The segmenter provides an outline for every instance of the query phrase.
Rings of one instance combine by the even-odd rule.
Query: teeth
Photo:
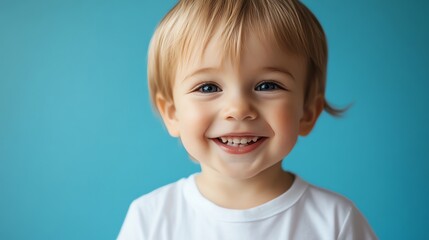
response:
[[[251,137],[253,138],[247,137],[233,137],[235,138],[229,137],[222,137],[218,138],[220,139],[222,143],[232,146],[247,145],[250,143],[258,141],[260,137]]]

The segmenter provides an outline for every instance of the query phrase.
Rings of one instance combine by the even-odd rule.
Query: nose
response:
[[[250,98],[242,94],[237,94],[236,96],[232,96],[225,102],[224,111],[224,118],[227,120],[235,120],[239,121],[248,120],[253,120],[257,118],[257,112],[252,103]]]

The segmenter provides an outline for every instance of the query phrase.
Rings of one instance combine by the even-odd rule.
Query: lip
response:
[[[220,138],[213,138],[212,140],[224,151],[231,154],[245,154],[253,151],[259,147],[267,138],[265,137],[260,137],[260,139],[256,142],[252,144],[244,146],[237,146],[239,147],[231,146],[223,143],[218,139]],[[249,136],[251,135],[236,134],[232,134],[234,135],[229,135],[223,137],[240,137]]]

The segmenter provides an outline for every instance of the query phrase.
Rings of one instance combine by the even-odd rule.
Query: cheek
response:
[[[186,108],[179,108],[178,114],[180,133],[181,131],[180,138],[183,146],[194,161],[199,162],[207,153],[207,131],[211,124],[212,120],[210,110],[199,105],[189,103],[181,106],[186,106]]]
[[[290,118],[288,115],[278,114],[275,119],[275,122],[272,122],[271,127],[272,127],[274,131],[276,136],[277,136],[276,141],[280,141],[277,143],[283,146],[283,147],[290,148],[286,146],[294,145],[298,138],[299,134],[299,121],[295,118]]]
[[[299,118],[296,110],[292,109],[284,108],[282,111],[278,110],[277,113],[272,115],[272,120],[270,124],[272,129],[274,133],[275,138],[273,138],[274,144],[270,146],[272,152],[277,154],[278,157],[282,159],[288,155],[295,145],[298,139],[299,133]]]
[[[178,116],[177,116],[180,123],[183,127],[194,126],[193,128],[197,128],[207,122],[210,117],[210,108],[205,107],[200,104],[189,103],[185,103],[178,106]],[[192,130],[190,129],[185,129],[188,130]]]
[[[271,123],[273,130],[281,132],[284,134],[292,134],[290,135],[298,134],[299,130],[299,123],[302,116],[302,109],[299,105],[292,102],[278,102],[280,103],[271,106],[270,114],[269,119],[271,119]]]
[[[207,106],[203,104],[198,104],[191,102],[183,102],[177,106],[179,125],[181,135],[182,143],[192,145],[198,144],[202,139],[206,138],[206,133],[211,124],[213,117],[213,110]]]
[[[283,158],[288,155],[295,145],[297,141],[299,134],[299,126],[301,110],[296,105],[284,103],[276,106],[275,111],[272,111],[271,116],[271,121],[270,125],[275,134],[274,143],[271,150],[279,155],[280,158]]]

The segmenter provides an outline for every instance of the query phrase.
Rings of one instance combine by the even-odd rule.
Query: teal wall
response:
[[[149,40],[156,24],[175,1],[97,1],[93,0],[59,1],[50,0],[30,1],[0,0],[0,239],[115,239],[130,203],[136,197],[198,170],[198,166],[191,162],[177,140],[170,138],[150,107],[146,85],[146,53]],[[311,136],[300,140],[296,148],[285,161],[285,166],[314,184],[334,190],[352,199],[365,215],[381,239],[429,239],[427,228],[429,193],[428,113],[429,93],[429,34],[428,19],[429,5],[427,1],[412,1],[364,0],[360,1],[306,0],[307,5],[314,11],[324,26],[329,39],[330,53],[327,95],[330,100],[340,106],[354,104],[343,119],[335,119],[323,114]]]

